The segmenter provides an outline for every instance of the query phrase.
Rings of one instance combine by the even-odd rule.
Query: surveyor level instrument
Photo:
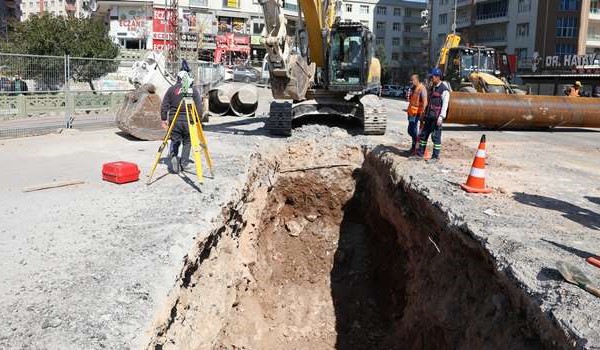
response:
[[[213,176],[212,161],[209,153],[208,146],[199,117],[198,112],[192,97],[191,94],[185,96],[181,101],[174,116],[172,121],[169,126],[163,141],[158,150],[154,163],[150,172],[147,184],[150,184],[155,171],[163,151],[167,144],[175,124],[182,108],[184,108],[189,130],[193,157],[199,182],[202,183],[204,179],[203,174],[201,152],[203,152],[212,177]]]

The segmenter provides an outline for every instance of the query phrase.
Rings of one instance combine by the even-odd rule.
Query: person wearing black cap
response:
[[[439,68],[433,68],[430,73],[432,82],[432,86],[429,92],[427,109],[424,116],[425,120],[424,126],[419,136],[420,142],[420,146],[417,155],[419,158],[423,158],[429,136],[432,135],[432,140],[434,144],[431,160],[435,162],[439,160],[442,144],[441,145],[442,126],[443,122],[447,115],[449,101],[450,95],[447,86],[443,84],[441,79],[442,73]]]

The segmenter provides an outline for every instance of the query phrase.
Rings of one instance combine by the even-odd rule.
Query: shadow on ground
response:
[[[600,214],[585,208],[583,208],[565,201],[549,197],[524,193],[520,192],[516,192],[514,195],[514,199],[520,203],[536,207],[562,212],[564,217],[593,230],[600,230]]]
[[[575,248],[559,243],[552,241],[544,239],[540,239],[543,241],[551,244],[563,250],[573,254],[581,258],[586,259],[589,257],[597,256],[595,254]]]

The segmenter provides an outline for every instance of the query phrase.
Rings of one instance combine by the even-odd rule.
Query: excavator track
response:
[[[363,133],[366,135],[384,135],[387,127],[387,112],[382,100],[375,95],[367,94],[360,99],[363,109]]]
[[[271,102],[269,116],[265,124],[266,129],[273,135],[287,136],[291,136],[292,132],[292,102]]]

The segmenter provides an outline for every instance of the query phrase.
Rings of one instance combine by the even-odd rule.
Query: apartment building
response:
[[[462,44],[484,45],[511,54],[516,54],[519,59],[519,68],[530,69],[533,56],[542,57],[591,53],[600,51],[600,1],[594,0],[455,0],[432,0],[430,18],[432,26],[432,53],[437,56],[447,33],[452,31],[456,11],[456,31],[462,36]]]
[[[0,0],[0,37],[4,37],[7,35],[8,27],[8,22],[11,20],[19,20],[21,15],[20,12],[19,0]]]
[[[389,64],[390,82],[397,83],[407,82],[410,73],[425,71],[427,64],[426,56],[427,36],[421,29],[423,22],[421,18],[421,13],[427,5],[423,2],[396,0],[345,0],[342,5],[341,16],[342,21],[360,22],[371,29],[375,36],[375,45],[384,49],[386,58]]]
[[[39,14],[45,12],[59,16],[72,15],[78,17],[90,17],[96,6],[96,0],[19,0],[21,13],[20,20],[26,20],[30,15]]]

